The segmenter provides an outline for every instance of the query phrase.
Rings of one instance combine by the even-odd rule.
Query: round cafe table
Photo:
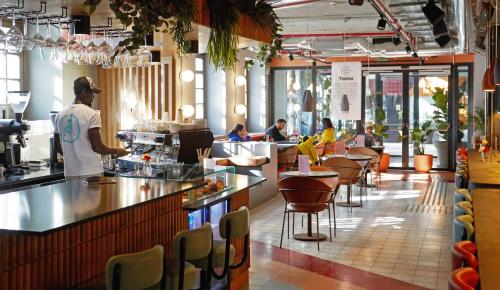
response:
[[[293,176],[302,176],[316,178],[331,178],[338,177],[339,173],[332,171],[311,171],[307,174],[296,171],[286,171],[279,174],[280,178],[292,177]],[[298,233],[293,235],[293,238],[298,240],[305,241],[317,241],[318,238],[312,232],[312,214],[307,212],[307,233]],[[318,233],[319,237],[319,240],[324,240],[327,238],[325,234]]]

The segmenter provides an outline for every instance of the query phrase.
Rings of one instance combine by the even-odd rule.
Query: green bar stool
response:
[[[473,217],[469,215],[461,215],[454,218],[454,243],[464,240],[468,240],[473,241],[474,239],[473,235],[475,230],[473,224]]]
[[[469,191],[470,190],[464,189],[466,188],[463,188],[455,190],[454,197],[455,203],[459,202],[460,201],[467,201],[472,203],[472,197]]]
[[[178,232],[175,236],[173,242],[173,258],[168,260],[166,268],[166,290],[188,290],[194,288],[196,283],[197,271],[196,267],[189,262],[200,260],[206,260],[206,264],[201,267],[201,274],[200,289],[210,289],[212,268],[212,251],[213,239],[211,227],[209,223],[205,223],[199,228],[192,230],[186,230]]]
[[[249,235],[249,209],[243,206],[236,211],[228,213],[222,216],[219,223],[219,232],[222,240],[215,240],[213,248],[214,254],[214,268],[223,268],[222,272],[219,275],[214,269],[212,272],[213,276],[218,280],[227,279],[227,283],[224,288],[229,289],[231,281],[231,269],[236,269],[242,266],[246,261],[248,257]],[[240,238],[244,236],[244,250],[242,259],[238,262],[234,264],[235,249],[231,242],[231,238]]]
[[[460,201],[456,203],[454,207],[454,216],[456,217],[462,215],[468,215],[472,217],[474,216],[473,213],[472,208],[473,208],[472,204],[468,201]]]
[[[163,289],[164,249],[162,245],[157,245],[152,248],[141,252],[114,256],[109,259],[106,265],[106,272],[105,276],[106,282],[106,289],[111,290],[125,290],[148,289]]]

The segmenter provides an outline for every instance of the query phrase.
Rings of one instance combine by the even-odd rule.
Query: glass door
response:
[[[448,145],[450,138],[450,117],[448,113],[448,102],[449,72],[409,72],[409,131],[412,132],[418,125],[421,129],[426,123],[435,130],[427,136],[427,140],[422,144],[423,153],[428,154],[433,156],[433,168],[437,168],[448,169]],[[418,154],[418,150],[410,132],[409,137],[409,162],[408,167],[414,168],[414,155]]]
[[[390,155],[390,167],[405,168],[404,159],[405,151],[403,145],[406,143],[402,137],[403,131],[403,111],[404,107],[403,100],[403,72],[382,72],[380,73],[371,73],[365,77],[365,102],[364,129],[369,125],[373,126],[375,135],[378,135],[383,142],[384,152]]]

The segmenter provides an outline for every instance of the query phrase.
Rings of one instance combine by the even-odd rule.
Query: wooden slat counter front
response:
[[[500,154],[493,160],[481,161],[481,154],[476,150],[469,150],[468,153],[469,182],[469,188],[500,188],[500,161]]]
[[[476,189],[472,190],[473,200],[474,221],[476,232],[476,243],[478,248],[479,270],[481,290],[494,290],[499,289],[500,261],[500,189]]]
[[[188,228],[188,211],[183,208],[181,192],[201,186],[202,182],[184,182],[127,178],[117,178],[118,183],[88,188],[77,181],[65,181],[55,184],[26,190],[0,194],[0,290],[49,289],[63,289],[104,284],[104,268],[108,258],[117,254],[141,251],[158,244],[166,246],[166,255],[171,255],[171,243],[175,233]],[[225,195],[225,199],[230,199],[232,210],[248,203],[249,187],[262,181],[246,176],[232,174],[233,178],[237,179],[237,186]],[[246,268],[233,277],[234,282],[242,283],[241,278],[248,280],[248,263]],[[243,249],[237,246],[237,256]]]

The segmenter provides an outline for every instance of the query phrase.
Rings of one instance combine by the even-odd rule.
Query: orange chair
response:
[[[324,154],[325,144],[326,143],[321,142],[315,145],[315,147],[316,151],[318,155],[318,156],[322,156]]]
[[[293,167],[296,161],[297,157],[297,146],[293,145],[284,150],[278,152],[278,164],[279,168],[284,169],[280,171],[286,171]]]
[[[462,268],[456,270],[452,272],[449,281],[449,290],[474,290],[478,284],[480,278],[478,273],[474,269],[470,267]]]
[[[286,202],[283,218],[283,222],[280,243],[280,248],[282,247],[282,243],[284,231],[285,221],[288,214],[288,230],[290,225],[289,220],[289,213],[300,213],[315,214],[317,231],[316,237],[318,250],[319,252],[319,212],[326,210],[328,210],[329,221],[330,241],[332,240],[331,225],[331,219],[329,205],[332,195],[332,188],[321,181],[310,177],[296,176],[284,178],[278,182],[279,189],[283,196]]]
[[[334,157],[326,159],[322,162],[322,166],[329,168],[339,173],[339,184],[347,186],[347,199],[350,207],[352,213],[352,205],[351,201],[352,189],[352,185],[360,181],[362,173],[362,169],[361,165],[356,162],[346,158],[342,157]],[[360,191],[360,205],[362,205],[362,195]]]
[[[473,268],[476,271],[478,267],[478,261],[475,255],[477,250],[476,246],[473,242],[469,241],[459,241],[453,245],[451,249],[452,253],[452,270],[456,270],[465,266]]]
[[[325,183],[334,189],[332,195],[332,199],[331,197],[330,203],[332,206],[333,213],[334,227],[334,236],[336,236],[336,219],[335,202],[335,198],[337,194],[340,187],[340,185],[338,177],[334,177],[336,178],[315,178]],[[316,165],[310,167],[311,172],[312,171],[335,171],[332,169],[324,166],[320,166]],[[303,225],[303,217],[302,219],[302,227]]]

